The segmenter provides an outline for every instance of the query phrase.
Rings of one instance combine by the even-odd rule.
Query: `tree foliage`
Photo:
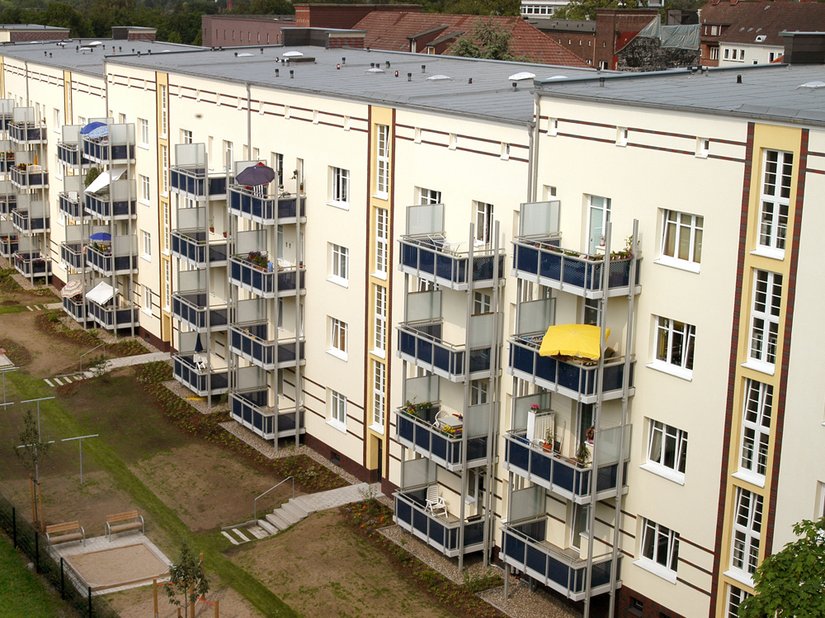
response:
[[[510,47],[511,32],[497,25],[490,19],[478,21],[471,34],[462,36],[451,49],[452,53],[458,56],[502,60],[514,60]]]
[[[825,516],[817,521],[804,520],[794,525],[793,532],[800,538],[784,547],[781,551],[768,557],[758,568],[754,576],[756,594],[742,603],[738,611],[741,618],[761,618],[768,616],[779,618],[813,618],[825,616]]]
[[[185,542],[182,546],[178,562],[172,564],[170,568],[170,580],[166,589],[169,602],[179,607],[184,606],[184,614],[188,615],[187,610],[189,606],[194,604],[200,596],[205,595],[209,589],[209,584],[204,571],[202,559],[196,557]],[[179,597],[184,598],[182,603]]]
[[[39,465],[47,454],[51,445],[47,442],[43,442],[37,424],[33,411],[27,410],[24,416],[24,426],[18,438],[20,447],[15,449],[17,454],[33,478],[37,481]]]

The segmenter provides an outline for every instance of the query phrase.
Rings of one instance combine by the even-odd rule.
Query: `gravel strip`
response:
[[[511,576],[509,588],[509,598],[504,599],[504,585],[481,592],[478,596],[512,618],[580,618],[582,614],[553,597],[548,593],[540,589],[531,592],[529,584],[523,580],[517,580]]]
[[[218,404],[212,405],[210,409],[207,403],[207,399],[193,394],[194,393],[175,379],[169,381],[163,382],[164,386],[175,395],[184,400],[200,413],[204,415],[229,411],[229,407],[228,403]]]

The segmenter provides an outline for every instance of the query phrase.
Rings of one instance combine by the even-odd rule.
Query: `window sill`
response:
[[[685,482],[685,476],[684,474],[657,463],[649,461],[640,465],[640,468],[674,483],[684,486]]]
[[[370,430],[376,433],[383,435],[384,433],[384,426],[373,423],[369,427]]]
[[[765,484],[765,476],[746,470],[741,469],[732,474],[733,477],[747,483],[760,488],[764,488]]]
[[[383,281],[387,281],[388,277],[386,272],[376,271],[375,271],[371,273],[372,277]]]
[[[151,317],[152,314],[150,309],[143,308],[142,310],[141,308],[141,313],[143,313],[143,314]]]
[[[151,255],[143,254],[141,256],[141,260],[151,263],[152,261]]]
[[[375,357],[381,359],[386,359],[386,350],[373,349],[371,351],[370,349],[370,354]]]
[[[380,192],[376,191],[378,192],[373,193],[373,197],[377,199],[383,200],[385,201],[389,199],[389,195],[388,192]]]
[[[672,584],[676,584],[677,578],[677,573],[647,558],[643,557],[633,562],[633,564],[665,580]]]
[[[150,207],[151,205],[150,201],[142,199],[139,199],[138,202],[140,204],[147,207]]]
[[[738,582],[747,586],[752,589],[754,586],[753,576],[749,574],[734,568],[730,568],[724,572],[724,575]]]
[[[680,270],[697,274],[700,273],[700,264],[667,256],[660,256],[658,259],[654,260],[654,264],[658,264],[664,266]]]
[[[325,351],[330,355],[344,361],[348,361],[348,353],[339,350],[335,348],[330,348]]]
[[[150,148],[149,144],[147,143],[141,143],[137,145],[140,149],[148,151]]]
[[[327,276],[327,281],[334,284],[344,288],[348,288],[348,280],[334,275]]]
[[[693,371],[679,367],[657,360],[646,365],[647,367],[690,382],[692,379]]]
[[[327,424],[333,428],[343,433],[346,433],[346,427],[345,423],[342,423],[336,419],[327,419]]]
[[[751,255],[777,260],[784,260],[785,255],[785,251],[780,249],[776,249],[768,247],[759,246],[751,252],[750,251]]]
[[[750,369],[767,375],[773,376],[775,373],[775,365],[753,359],[749,359],[741,365],[744,368]]]
[[[326,203],[328,206],[336,208],[347,211],[350,209],[348,202],[334,201],[327,201]]]

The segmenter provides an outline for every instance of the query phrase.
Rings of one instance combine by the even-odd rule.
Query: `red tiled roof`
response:
[[[779,33],[783,31],[825,31],[825,4],[818,2],[800,2],[785,0],[766,0],[732,2],[728,0],[712,0],[701,9],[700,20],[702,24],[728,26],[718,38],[720,42],[761,44],[768,45],[782,45],[783,41]],[[757,42],[755,37],[765,34],[765,40]]]
[[[486,16],[428,13],[412,13],[400,11],[373,11],[352,27],[366,32],[365,47],[397,51],[410,51],[410,38],[425,33],[417,42],[417,50],[422,52],[428,44],[436,40],[450,42],[444,53],[449,54],[457,39],[464,34],[471,34],[479,21],[490,20],[497,26],[511,32],[510,51],[516,58],[538,63],[580,67],[588,66],[585,61],[519,17],[515,16]]]

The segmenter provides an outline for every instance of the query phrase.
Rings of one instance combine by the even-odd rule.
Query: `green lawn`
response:
[[[0,535],[0,616],[40,618],[70,616],[75,615],[65,607],[57,595],[46,590],[43,583],[27,568],[22,558],[13,548],[11,544],[5,536]]]

